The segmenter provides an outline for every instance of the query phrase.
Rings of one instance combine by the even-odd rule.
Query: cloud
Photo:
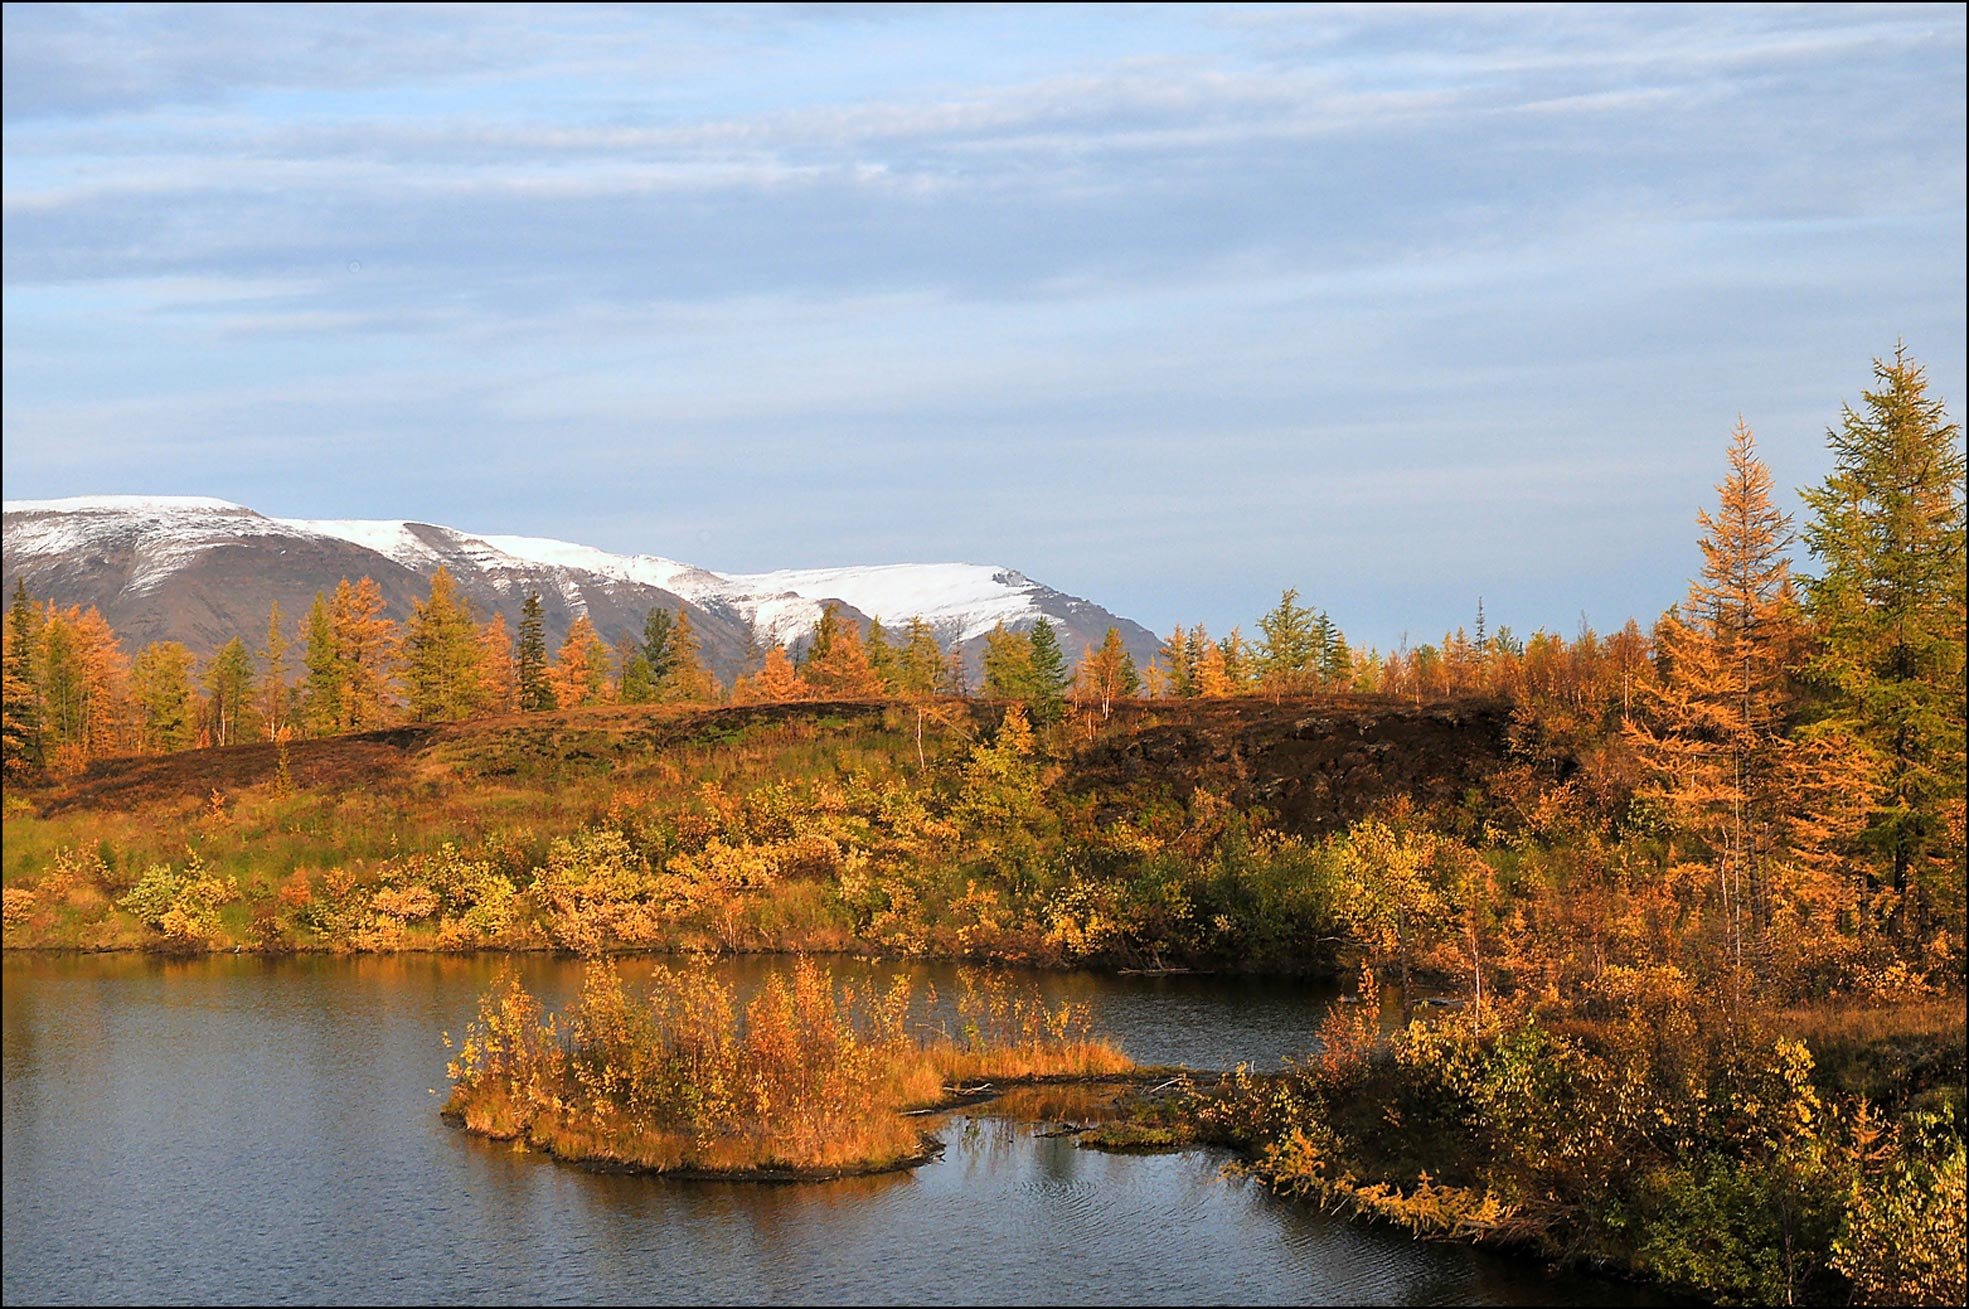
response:
[[[401,513],[753,567],[900,556],[996,559],[1154,622],[1247,619],[1294,578],[1345,601],[1372,640],[1441,608],[1461,616],[1476,584],[1567,627],[1585,597],[1645,615],[1673,598],[1729,418],[1748,411],[1792,483],[1816,475],[1818,431],[1864,378],[1865,356],[1908,334],[1954,400],[1963,376],[1964,23],[1959,8],[1656,9],[960,10],[9,6],[6,11],[5,425],[10,496],[91,492],[103,470],[150,466],[179,486],[294,515]]]

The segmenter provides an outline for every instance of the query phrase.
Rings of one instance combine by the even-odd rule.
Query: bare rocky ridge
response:
[[[8,593],[21,578],[35,597],[98,608],[132,650],[157,639],[179,640],[204,655],[238,634],[256,646],[263,639],[269,605],[278,600],[292,632],[317,591],[330,592],[340,579],[374,578],[393,618],[405,619],[440,564],[449,570],[481,618],[499,611],[516,630],[525,596],[538,589],[549,642],[557,645],[577,617],[586,614],[607,641],[637,634],[650,607],[687,608],[711,668],[727,681],[741,669],[755,633],[797,647],[830,599],[860,622],[879,617],[893,632],[918,613],[936,627],[940,641],[963,649],[974,671],[993,622],[1024,631],[1042,616],[1053,623],[1070,658],[1115,625],[1138,661],[1153,654],[1157,638],[1140,625],[1005,568],[973,565],[892,565],[726,575],[652,555],[623,556],[555,540],[469,533],[436,524],[397,521],[273,519],[229,502],[201,498],[104,496],[67,500],[6,502],[0,560]]]

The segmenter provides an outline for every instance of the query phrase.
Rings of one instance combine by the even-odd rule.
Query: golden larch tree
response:
[[[782,646],[773,643],[767,650],[763,665],[757,673],[738,679],[733,688],[733,700],[737,703],[773,703],[812,699],[812,689],[798,671]]]
[[[547,674],[557,707],[564,709],[606,702],[612,695],[609,650],[588,618],[584,615],[574,621]]]
[[[1718,488],[1718,510],[1699,513],[1703,566],[1679,612],[1666,616],[1655,634],[1660,683],[1646,687],[1624,731],[1648,773],[1638,793],[1660,806],[1675,831],[1712,870],[1732,968],[1741,969],[1746,927],[1757,941],[1770,917],[1770,880],[1784,819],[1785,726],[1793,692],[1786,665],[1797,654],[1801,622],[1785,552],[1792,538],[1788,518],[1772,504],[1770,472],[1757,456],[1750,428],[1739,420],[1729,447],[1729,473]],[[1583,632],[1559,673],[1568,699],[1581,699],[1599,664],[1599,644]]]
[[[394,701],[393,674],[400,643],[396,625],[384,615],[385,604],[376,581],[366,576],[354,584],[341,578],[329,607],[329,622],[340,693],[340,731],[363,731],[386,725]]]
[[[480,681],[483,688],[487,712],[510,713],[517,709],[517,688],[512,640],[502,613],[496,613],[480,628],[476,639]]]
[[[882,679],[871,662],[857,625],[840,613],[840,605],[830,602],[825,606],[801,674],[816,695],[824,698],[859,699],[880,698],[884,693]]]

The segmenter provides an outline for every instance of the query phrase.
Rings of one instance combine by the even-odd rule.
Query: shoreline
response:
[[[1115,961],[1052,962],[973,954],[912,954],[893,952],[872,944],[863,947],[721,946],[714,948],[626,946],[583,952],[549,944],[452,947],[436,945],[404,945],[385,950],[355,949],[316,945],[269,948],[241,944],[207,949],[179,948],[149,944],[69,945],[0,943],[0,956],[138,956],[179,961],[218,957],[287,958],[383,958],[406,956],[485,957],[552,957],[566,960],[650,958],[803,957],[909,963],[943,963],[1033,970],[1054,973],[1086,972],[1148,979],[1225,977],[1335,980],[1347,971],[1325,966],[1281,969],[1226,962],[1206,968],[1143,969]]]
[[[534,1140],[524,1130],[504,1135],[474,1130],[466,1125],[463,1113],[448,1107],[438,1110],[441,1121],[467,1135],[490,1141],[515,1142],[526,1151],[542,1154],[558,1163],[599,1174],[644,1176],[674,1181],[785,1184],[831,1181],[909,1171],[939,1159],[948,1147],[928,1131],[919,1132],[920,1151],[891,1161],[820,1168],[779,1165],[729,1169],[646,1166],[602,1155],[569,1155],[548,1142]],[[1183,1068],[1160,1066],[1119,1074],[1041,1074],[995,1079],[978,1087],[952,1089],[939,1101],[901,1112],[904,1117],[941,1115],[992,1102],[1019,1088],[1050,1086],[1129,1087],[1183,1075],[1212,1075]]]

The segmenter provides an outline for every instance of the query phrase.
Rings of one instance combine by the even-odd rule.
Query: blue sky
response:
[[[1291,584],[1363,642],[1423,641],[1485,609],[1520,630],[1650,618],[1681,595],[1731,426],[1742,412],[1783,488],[1824,475],[1823,431],[1902,337],[1960,416],[1965,361],[1965,32],[1963,7],[1022,9],[6,6],[4,22],[4,477],[9,499],[112,491],[220,495],[284,517],[405,517],[667,555],[725,570],[907,560],[1002,562],[1151,624],[1246,625]]]

